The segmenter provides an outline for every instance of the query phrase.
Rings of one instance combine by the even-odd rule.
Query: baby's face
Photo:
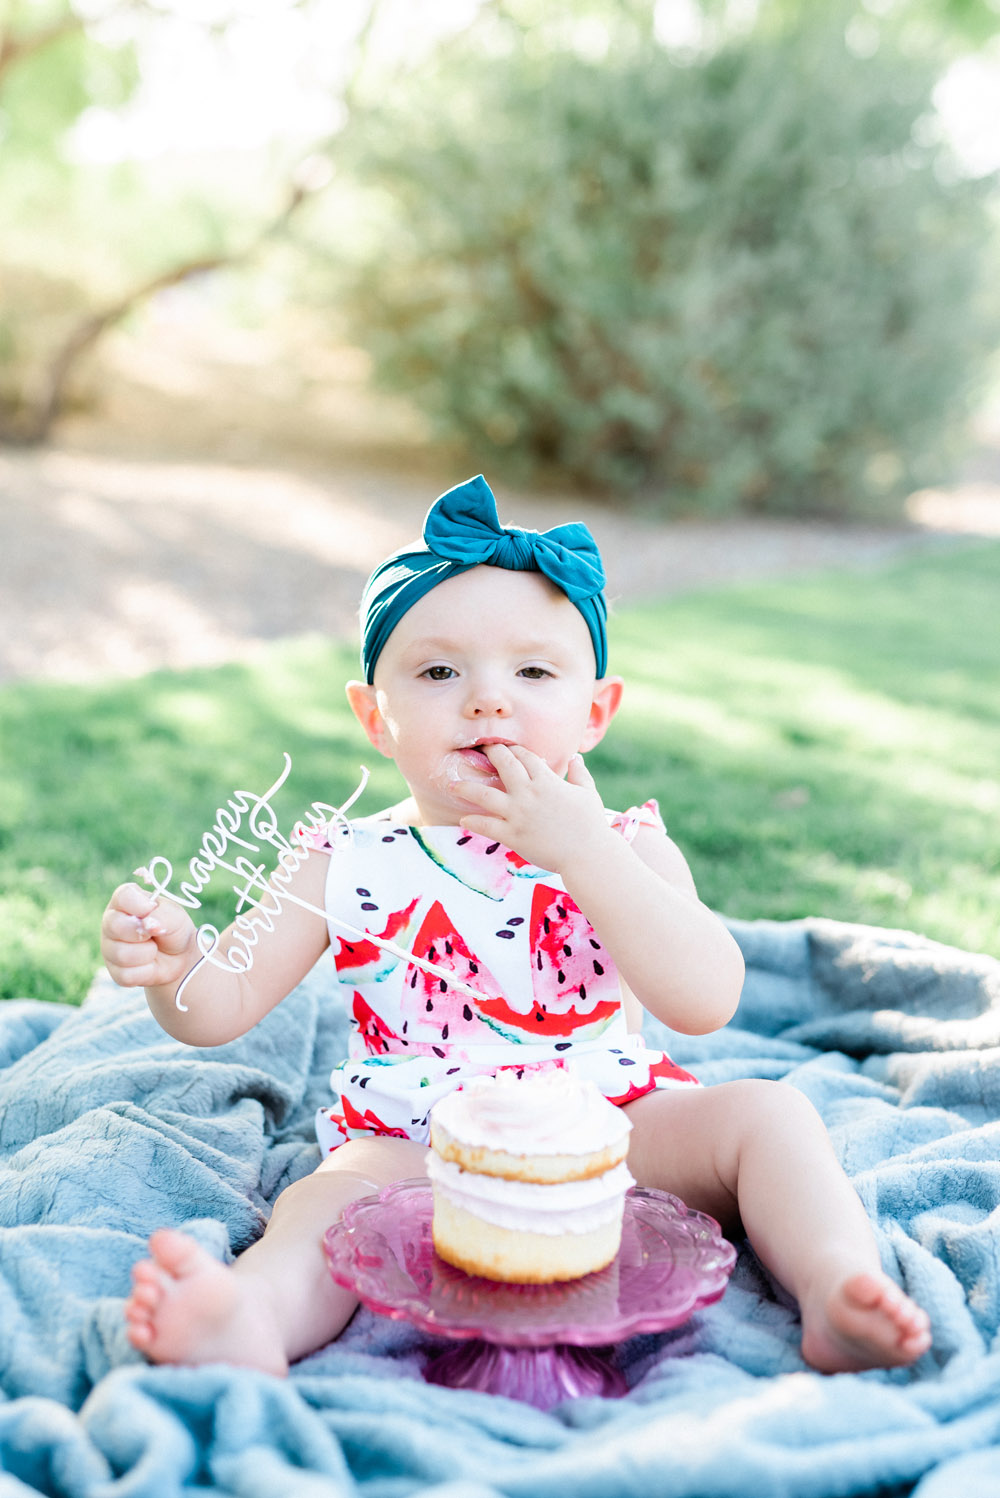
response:
[[[460,794],[462,780],[501,784],[482,746],[498,742],[521,745],[539,755],[562,777],[574,753],[591,747],[602,736],[610,715],[605,705],[610,691],[617,705],[617,679],[595,680],[595,658],[587,623],[573,604],[539,573],[480,566],[447,580],[418,601],[395,627],[376,665],[374,687],[351,686],[351,702],[376,748],[394,760],[412,792],[424,825],[452,825],[474,808]]]

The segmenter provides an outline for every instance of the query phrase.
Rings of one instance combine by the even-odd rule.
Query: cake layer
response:
[[[634,1183],[626,1165],[620,1164],[600,1176],[555,1184],[527,1182],[463,1171],[456,1163],[440,1160],[433,1152],[428,1157],[427,1172],[433,1186],[435,1219],[443,1201],[495,1227],[524,1231],[543,1238],[555,1239],[564,1235],[585,1235],[614,1223],[620,1228],[625,1193]]]
[[[631,1121],[593,1086],[560,1069],[520,1079],[515,1075],[476,1078],[434,1106],[431,1122],[431,1145],[437,1153],[467,1169],[515,1180],[543,1182],[585,1179],[605,1172],[626,1158]],[[525,1083],[530,1088],[531,1108],[525,1108]]]
[[[622,1207],[620,1199],[617,1219],[586,1233],[568,1233],[561,1237],[496,1226],[442,1198],[435,1192],[433,1239],[436,1251],[442,1259],[467,1273],[506,1283],[541,1284],[572,1280],[606,1267],[616,1258],[620,1244]]]

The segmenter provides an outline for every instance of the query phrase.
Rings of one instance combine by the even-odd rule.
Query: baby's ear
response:
[[[346,693],[351,708],[373,746],[382,754],[391,757],[385,746],[385,724],[378,707],[375,686],[352,679],[346,686]]]
[[[623,679],[618,676],[607,676],[596,681],[590,713],[579,748],[581,752],[586,752],[600,742],[620,706],[623,692]]]

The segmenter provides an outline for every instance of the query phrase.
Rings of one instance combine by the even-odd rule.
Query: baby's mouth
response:
[[[496,768],[486,752],[486,747],[498,744],[506,744],[510,741],[497,738],[479,740],[474,744],[462,747],[458,752],[463,762],[471,768],[496,777],[497,773]]]

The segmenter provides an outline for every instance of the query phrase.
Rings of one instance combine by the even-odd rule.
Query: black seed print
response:
[[[620,1049],[616,1048],[610,1048],[609,1054],[621,1056],[623,1053]]]
[[[459,1067],[454,1067],[446,1070],[446,1075],[453,1075],[458,1073],[462,1069]]]
[[[449,1037],[449,1025],[446,1023],[443,1027],[441,1032],[441,1036],[442,1040],[447,1040]]]
[[[381,840],[384,844],[389,844],[394,843],[395,839],[393,835],[384,835]]]
[[[581,982],[579,986],[579,995],[581,1000],[585,1000],[587,995],[585,985]]]
[[[505,923],[512,927],[516,927],[524,923],[524,918],[519,916],[510,919]]]
[[[632,1066],[637,1063],[632,1058],[624,1057],[620,1057],[618,1065],[627,1066]]]
[[[362,901],[360,908],[365,911],[378,911],[378,905],[370,901]]]
[[[358,887],[356,890],[357,894],[363,897],[370,897],[370,890],[363,888]]]
[[[367,1086],[370,1080],[368,1076],[362,1077],[359,1083],[359,1087],[363,1089]]]
[[[432,1049],[435,1055],[442,1059],[446,1057],[446,1052],[438,1046],[432,1046]]]
[[[437,958],[436,947],[433,943],[429,948],[427,955],[430,962],[435,962]]]
[[[555,1044],[554,1048],[558,1051],[564,1051],[569,1049],[573,1046],[571,1042],[561,1042]]]
[[[544,1013],[536,1013],[534,1016],[536,1023],[540,1024],[544,1023],[545,1017]]]
[[[472,1011],[469,1005],[466,1003],[463,1007],[463,1018],[467,1021],[471,1021],[473,1016]]]
[[[453,954],[453,944],[449,941],[446,940],[445,945],[445,953],[449,956]]]
[[[595,959],[593,962],[593,967],[595,974],[599,976],[603,975],[605,970],[601,964]]]
[[[359,1079],[357,1073],[351,1076],[350,1080],[352,1084],[357,1084]]]
[[[431,1012],[433,1008],[432,999],[428,998],[425,1005],[426,1012]]]
[[[394,833],[399,836],[405,836],[408,832],[409,829],[401,827],[393,829]]]
[[[557,904],[557,913],[561,919],[566,919],[567,915],[567,909]]]
[[[514,939],[516,934],[515,932],[505,929],[501,929],[494,934],[501,939]]]
[[[572,949],[570,945],[564,943],[563,948],[563,954],[567,956],[572,956]]]
[[[471,840],[471,834],[466,834],[457,840],[457,846],[463,846]]]
[[[543,971],[543,960],[541,951],[539,950],[536,956],[536,964],[539,971]]]
[[[449,986],[447,981],[442,978],[439,982],[439,991],[443,993],[447,991]]]
[[[565,973],[561,970],[559,970],[557,974],[557,981],[561,984],[566,982]]]
[[[471,961],[469,963],[469,971],[471,975],[477,975],[479,971],[477,962]]]
[[[543,928],[546,935],[550,934],[551,928],[551,924],[547,915],[543,917]]]
[[[410,982],[411,989],[415,988],[417,984],[418,973],[416,969],[414,969]]]
[[[486,855],[491,855],[497,851],[500,846],[500,842],[494,842],[485,849]]]
[[[402,1033],[405,1034],[408,1028],[408,1020],[404,1020],[402,1027]]]

